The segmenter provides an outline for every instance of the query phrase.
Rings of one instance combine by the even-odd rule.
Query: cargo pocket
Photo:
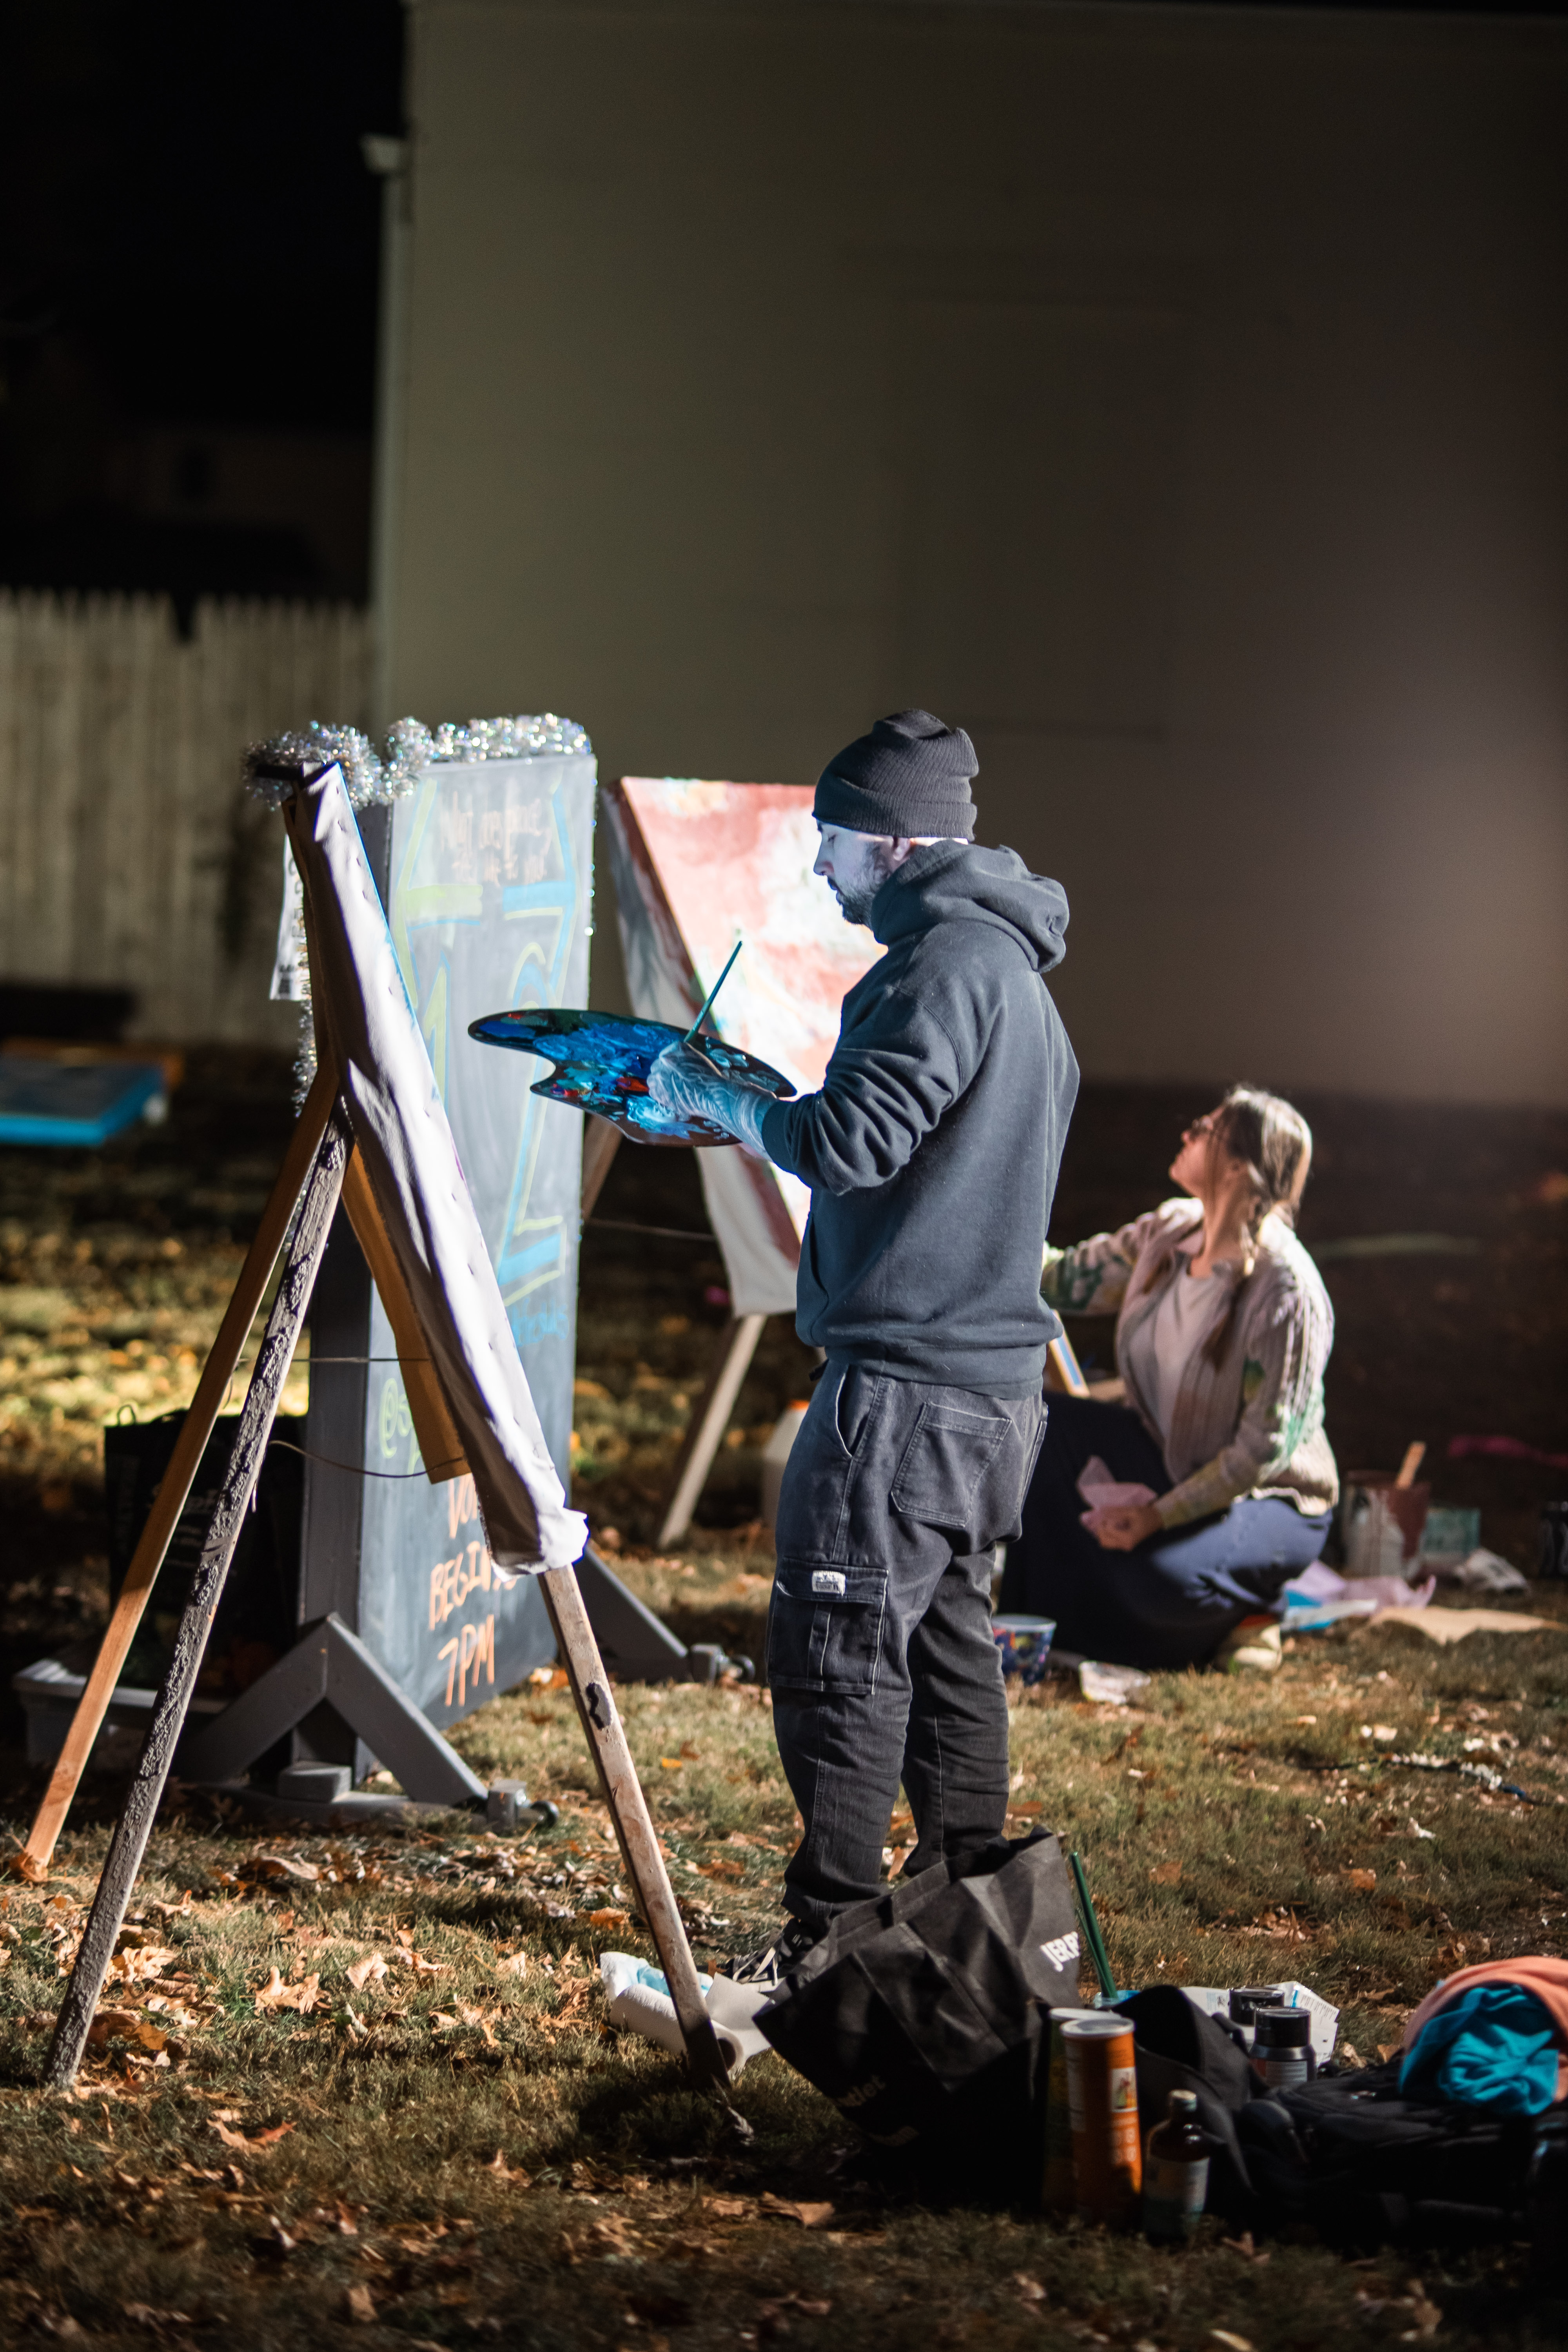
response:
[[[1007,1456],[997,1457],[1005,1441],[1016,1436],[1015,1424],[1008,1415],[933,1401],[923,1405],[889,1489],[892,1508],[915,1521],[973,1538],[973,1548],[982,1548],[1004,1530],[987,1528],[1003,1498],[988,1491],[998,1483],[993,1469],[1007,1466]],[[1008,1491],[1016,1486],[1016,1464]]]
[[[781,1560],[776,1570],[769,1621],[767,1652],[769,1682],[775,1687],[852,1696],[868,1695],[875,1689],[887,1594],[887,1570],[867,1568],[826,1566],[816,1562]]]

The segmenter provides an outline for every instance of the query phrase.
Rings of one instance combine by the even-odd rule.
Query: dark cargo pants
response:
[[[785,1908],[819,1930],[840,1910],[879,1893],[882,1850],[901,1777],[918,1835],[909,1872],[977,1847],[1004,1830],[1007,1790],[1007,1710],[989,1612],[994,1545],[1014,1537],[1046,1422],[1043,1399],[998,1400],[960,1389],[906,1381],[829,1359],[789,1456],[779,1500],[767,1655],[778,1751],[805,1826],[802,1841],[785,1873]]]

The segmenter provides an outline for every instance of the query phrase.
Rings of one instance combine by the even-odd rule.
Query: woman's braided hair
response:
[[[1243,1166],[1252,1184],[1254,1197],[1247,1229],[1253,1245],[1268,1215],[1279,1214],[1291,1228],[1310,1170],[1313,1142],[1308,1123],[1288,1100],[1246,1086],[1235,1085],[1227,1091],[1215,1115],[1210,1132],[1211,1146]],[[1225,1313],[1205,1343],[1205,1355],[1216,1367],[1221,1360],[1246,1284],[1251,1276],[1255,1258],[1249,1252]]]

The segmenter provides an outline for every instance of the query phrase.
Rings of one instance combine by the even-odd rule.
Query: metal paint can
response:
[[[1090,2009],[1054,2009],[1049,2012],[1045,2116],[1044,2161],[1041,2189],[1041,2208],[1048,2211],[1068,2211],[1073,2208],[1075,2198],[1072,2133],[1063,2029],[1069,2021],[1094,2019],[1097,2013]]]
[[[1129,2225],[1137,2220],[1142,2177],[1133,2035],[1130,2021],[1100,2013],[1091,2018],[1070,2020],[1063,2027],[1075,2179],[1075,2208],[1081,2220],[1117,2226]]]

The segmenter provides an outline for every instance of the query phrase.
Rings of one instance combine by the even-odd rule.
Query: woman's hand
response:
[[[1094,1532],[1102,1548],[1119,1550],[1130,1550],[1161,1530],[1163,1523],[1155,1506],[1108,1507],[1097,1514]]]

